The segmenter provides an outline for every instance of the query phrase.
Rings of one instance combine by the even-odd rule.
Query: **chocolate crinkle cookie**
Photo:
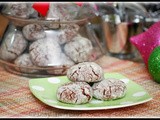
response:
[[[46,36],[46,34],[42,26],[38,24],[34,23],[33,24],[29,24],[23,27],[22,31],[25,38],[30,41],[33,41],[47,37]]]
[[[11,3],[10,6],[10,11],[12,16],[14,16],[22,18],[29,18],[29,12],[28,5],[25,3]],[[8,3],[8,5],[9,5],[9,4]]]
[[[33,7],[32,8],[33,3],[7,3],[3,4],[3,6],[2,13],[5,14],[15,17],[24,19],[35,18],[39,18],[38,13]]]
[[[59,15],[60,13],[57,8],[56,4],[54,3],[50,3],[50,6],[47,14],[45,19],[49,20],[56,19],[60,19]]]
[[[85,62],[85,61],[89,61],[89,59],[93,51],[93,47],[91,41],[88,39],[84,37],[80,36],[77,36],[73,38],[71,42],[70,40],[70,42],[65,44],[64,49],[65,53],[76,63]]]
[[[76,16],[79,9],[79,6],[74,3],[70,2],[72,3],[66,3],[68,4],[64,3],[50,3],[49,12],[48,10],[47,18],[59,18],[61,22],[62,21],[70,21],[74,20]]]
[[[64,24],[66,25],[61,25],[61,30],[59,31],[57,37],[58,35],[59,40],[59,44],[64,44],[70,41],[76,36],[77,36],[79,28],[80,28],[79,25],[75,24],[67,24],[69,25]]]
[[[20,66],[16,68],[16,70],[21,72],[28,73],[34,73],[38,71],[39,70],[37,70],[26,68],[24,67],[35,67],[35,66],[31,60],[30,55],[27,53],[25,53],[21,55],[13,62],[18,66]]]
[[[34,42],[30,45],[29,49],[29,53],[31,57],[32,62],[37,66],[41,66],[44,67],[49,66],[60,65],[61,63],[61,61],[59,60],[61,52],[61,48],[57,41],[53,39],[49,38],[44,38],[46,39],[41,39]]]
[[[58,3],[55,5],[58,11],[59,11],[60,21],[71,21],[75,19],[79,10],[80,7],[74,3],[72,2],[68,3],[67,4],[65,3]],[[53,4],[55,4],[54,2]]]
[[[103,100],[112,100],[124,97],[126,93],[127,89],[126,84],[122,81],[117,79],[111,78],[107,79],[105,79],[97,83],[94,83],[92,87],[93,91],[93,96],[98,99]]]
[[[87,83],[102,81],[100,80],[104,79],[104,73],[102,68],[97,64],[93,62],[82,62],[84,63],[80,63],[69,68],[67,72],[67,77],[72,81],[85,82],[89,82]]]
[[[61,68],[59,67],[61,69],[56,69],[56,68],[51,70],[47,70],[48,73],[50,74],[61,75],[65,75],[67,72],[68,67],[73,66],[75,63],[67,56],[63,53],[61,53],[59,60],[60,62],[61,60],[61,66],[60,64]]]
[[[0,48],[0,56],[3,60],[10,61],[15,60],[19,55],[23,53],[23,52],[26,48],[28,44],[28,43],[25,39],[20,31],[19,31],[15,33],[10,33],[5,37],[3,42]]]
[[[80,19],[78,20],[86,18],[92,18],[98,15],[99,15],[99,14],[98,10],[95,9],[95,5],[93,4],[88,3],[84,3],[80,8],[78,11],[77,15],[75,19]],[[106,6],[107,8],[107,5]]]
[[[66,103],[75,104],[80,104],[89,103],[87,102],[91,101],[92,97],[92,89],[89,84],[88,84],[85,82],[69,82],[71,83],[67,83],[61,86],[57,89],[57,99],[62,102]]]

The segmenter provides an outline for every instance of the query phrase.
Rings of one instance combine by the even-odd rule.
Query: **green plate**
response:
[[[66,76],[54,77],[47,78],[31,79],[29,82],[29,87],[34,96],[36,96],[39,100],[48,105],[56,108],[72,110],[91,110],[110,109],[119,108],[131,106],[141,104],[150,101],[152,98],[144,88],[131,80],[130,80],[124,76],[118,73],[105,73],[105,78],[117,78],[125,82],[127,86],[127,91],[126,95],[122,98],[114,100],[108,101],[103,101],[95,99],[94,98],[88,103],[80,105],[69,104],[63,103],[57,100],[56,97],[56,91],[59,86],[67,82],[70,82],[67,78]]]

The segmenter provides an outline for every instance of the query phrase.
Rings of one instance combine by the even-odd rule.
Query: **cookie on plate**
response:
[[[126,93],[127,89],[126,84],[122,81],[118,79],[110,78],[106,79],[105,79],[99,82],[93,84],[92,88],[93,90],[93,97],[101,100],[112,100],[124,97]]]
[[[69,68],[67,72],[67,77],[72,81],[84,82],[88,82],[88,83],[101,81],[104,77],[104,73],[102,68],[97,64],[94,62],[82,62],[84,63],[80,63]]]
[[[64,84],[57,89],[57,99],[62,102],[66,103],[75,104],[80,104],[89,103],[87,102],[91,101],[92,97],[92,89],[88,83],[84,82],[72,82]]]

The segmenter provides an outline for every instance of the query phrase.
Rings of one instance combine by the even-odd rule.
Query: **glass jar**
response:
[[[105,50],[103,41],[99,40],[95,33],[93,29],[91,29],[92,24],[90,23],[88,19],[85,19],[61,22],[60,21],[46,20],[27,19],[12,17],[14,16],[5,16],[11,21],[4,35],[0,45],[0,61],[6,69],[8,71],[15,74],[30,77],[44,77],[60,75],[66,75],[67,69],[76,64],[87,61],[95,61],[106,53]]]

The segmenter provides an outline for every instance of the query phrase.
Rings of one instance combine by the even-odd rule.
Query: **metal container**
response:
[[[136,48],[131,44],[129,40],[131,36],[133,36],[142,32],[143,32],[143,17],[138,15],[128,14],[125,16],[124,21],[122,21],[119,15],[115,14],[111,14],[109,15],[103,15],[102,18],[102,24],[103,34],[104,38],[102,38],[106,41],[106,45],[107,49],[109,55],[120,58],[121,59],[133,59],[136,57],[137,53]]]

